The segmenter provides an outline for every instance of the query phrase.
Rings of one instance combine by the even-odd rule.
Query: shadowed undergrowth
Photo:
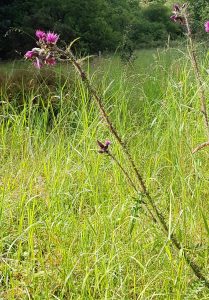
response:
[[[97,153],[96,140],[112,139],[97,112],[89,99],[89,95],[84,86],[73,72],[67,74],[64,68],[58,67],[53,71],[35,72],[24,65],[20,73],[7,66],[4,77],[1,81],[1,113],[0,136],[1,155],[0,188],[0,220],[1,224],[0,259],[0,296],[6,299],[208,299],[209,294],[202,284],[198,282],[186,265],[181,253],[177,253],[155,225],[149,223],[147,216],[139,209],[133,231],[129,234],[133,219],[132,212],[136,201],[134,193],[116,165],[107,157]],[[154,199],[166,216],[170,232],[175,231],[179,239],[188,248],[207,275],[209,253],[207,228],[205,221],[208,214],[209,153],[207,148],[195,156],[191,154],[193,147],[204,140],[202,116],[199,110],[198,93],[188,59],[176,50],[163,51],[143,51],[138,53],[138,59],[131,65],[123,65],[117,56],[94,61],[86,66],[91,78],[104,97],[106,106],[116,126],[129,145]],[[124,158],[118,145],[112,141],[111,150],[123,163]],[[208,65],[203,60],[202,69]],[[32,79],[34,86],[29,87]]]

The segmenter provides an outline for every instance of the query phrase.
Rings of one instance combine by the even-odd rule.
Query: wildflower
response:
[[[104,144],[102,142],[98,141],[97,142],[99,146],[100,150],[99,148],[99,153],[108,153],[108,148],[111,143],[111,142],[107,140]]]
[[[36,30],[36,34],[35,32],[37,39],[38,37],[39,41],[43,41],[42,42],[46,40],[46,33],[45,32],[40,30]]]
[[[39,69],[45,64],[47,65],[51,65],[52,66],[56,64],[56,60],[55,58],[56,54],[55,50],[56,52],[55,46],[59,38],[59,35],[53,32],[48,31],[50,32],[45,33],[45,32],[40,30],[36,30],[35,34],[38,39],[37,43],[38,47],[36,47],[31,50],[26,52],[25,57],[26,59],[30,59],[32,60],[35,67]]]
[[[59,38],[59,35],[55,34],[57,33],[52,32],[48,32],[46,36],[46,43],[49,44],[56,44]]]
[[[177,4],[174,4],[173,9],[173,14],[170,18],[173,22],[178,23],[182,25],[185,25],[186,22],[185,21],[184,12],[186,8],[186,4],[184,4],[181,6]]]
[[[175,15],[173,15],[169,18],[173,21],[176,22],[177,20],[177,16]]]
[[[204,25],[205,25],[205,30],[208,34],[209,30],[209,21],[206,21]]]
[[[32,50],[28,51],[27,51],[25,55],[26,60],[27,59],[31,59],[36,56],[36,53]]]
[[[174,4],[174,6],[173,7],[175,12],[180,12],[180,6],[178,4]]]
[[[55,65],[56,63],[56,61],[54,57],[49,57],[45,59],[45,64],[50,65]]]

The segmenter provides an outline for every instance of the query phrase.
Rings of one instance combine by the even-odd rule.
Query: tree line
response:
[[[31,48],[34,43],[33,37],[35,29],[50,30],[59,33],[61,41],[71,41],[76,38],[80,37],[79,46],[79,50],[83,53],[96,53],[99,51],[113,51],[120,49],[130,51],[137,48],[148,47],[162,46],[168,41],[168,35],[172,41],[182,35],[182,27],[170,21],[171,5],[165,5],[167,1],[161,0],[152,1],[146,0],[142,1],[136,0],[55,0],[2,0],[0,8],[0,35],[1,39],[0,48],[0,59],[11,59],[20,57],[26,50]],[[191,4],[192,12],[196,20],[202,20],[209,11],[208,6],[208,0],[190,0]]]

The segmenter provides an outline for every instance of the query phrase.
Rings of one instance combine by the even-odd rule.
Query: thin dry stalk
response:
[[[204,143],[203,143],[197,146],[192,152],[192,154],[194,154],[200,150],[208,146],[209,146],[209,141]]]

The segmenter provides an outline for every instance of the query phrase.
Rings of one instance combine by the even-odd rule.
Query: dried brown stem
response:
[[[209,141],[204,143],[203,143],[197,146],[192,152],[192,154],[194,154],[200,150],[201,150],[206,147],[209,146]]]
[[[148,201],[147,206],[150,205],[150,207],[153,211],[152,214],[154,215],[152,219],[154,222],[157,220],[159,225],[161,226],[166,236],[169,236],[169,230],[165,220],[165,218],[157,207],[154,201],[148,191],[144,181],[140,173],[137,168],[128,148],[119,135],[117,131],[110,120],[108,115],[103,105],[102,98],[98,94],[95,88],[91,84],[85,72],[77,61],[75,57],[71,51],[66,52],[60,49],[57,49],[58,53],[68,58],[76,69],[87,88],[94,98],[95,102],[99,109],[103,118],[105,121],[110,131],[115,138],[118,142],[123,150],[127,158],[135,173],[137,179],[140,185],[141,191],[145,196]],[[200,268],[193,260],[185,250],[184,250],[184,254],[185,260],[189,266],[190,266],[194,273],[199,279],[205,283],[205,287],[206,285],[209,289],[209,282],[202,272]],[[174,233],[170,235],[170,239],[173,245],[179,250],[185,249],[178,240]]]

